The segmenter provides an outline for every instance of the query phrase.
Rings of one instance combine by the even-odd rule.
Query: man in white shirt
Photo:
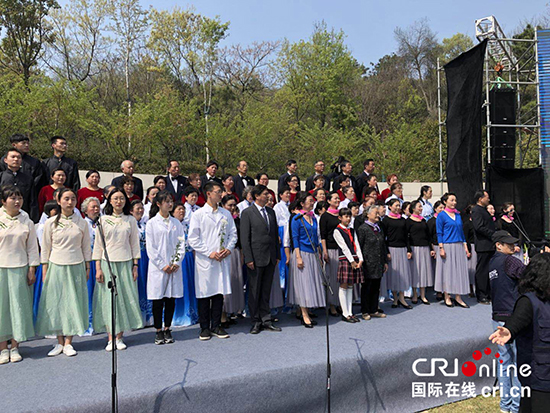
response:
[[[221,185],[216,182],[208,182],[204,188],[207,199],[206,204],[200,209],[193,213],[190,222],[188,237],[189,246],[195,251],[196,262],[195,267],[195,290],[198,301],[199,320],[201,329],[199,340],[209,340],[212,335],[221,338],[228,338],[229,336],[224,329],[220,326],[223,306],[223,296],[231,293],[230,256],[237,242],[237,232],[235,224],[230,212],[223,208],[218,207],[222,197],[223,189]]]

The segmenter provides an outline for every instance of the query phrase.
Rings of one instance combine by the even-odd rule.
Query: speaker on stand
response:
[[[508,127],[499,126],[490,128],[491,164],[494,166],[513,170],[515,161],[516,137],[516,128],[512,126]],[[498,125],[516,125],[516,90],[511,88],[504,88],[500,89],[494,88],[490,93],[490,118],[491,124]]]

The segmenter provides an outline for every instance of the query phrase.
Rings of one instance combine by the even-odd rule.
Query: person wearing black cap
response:
[[[525,269],[524,265],[520,260],[513,256],[518,239],[510,235],[507,231],[500,230],[493,233],[492,240],[495,244],[496,251],[489,263],[489,275],[491,291],[493,327],[496,329],[504,324],[511,317],[516,302],[519,297],[518,285]],[[498,350],[502,364],[502,370],[497,368],[497,373],[501,390],[500,399],[500,409],[504,412],[518,412],[520,403],[520,395],[511,391],[512,387],[520,388],[520,383],[517,376],[517,353],[516,344],[513,342],[498,346]],[[515,366],[511,371],[508,366]]]
[[[519,291],[520,297],[516,303],[513,313],[506,322],[504,326],[499,326],[489,338],[492,342],[502,346],[515,339],[517,347],[517,362],[521,387],[520,412],[547,412],[550,404],[550,282],[550,253],[539,253],[532,257],[519,283]],[[530,366],[527,370],[524,365]]]

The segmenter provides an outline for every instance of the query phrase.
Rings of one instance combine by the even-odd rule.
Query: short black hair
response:
[[[56,211],[56,214],[58,214],[60,209],[60,207],[56,201],[52,199],[53,200],[48,200],[44,205],[44,212],[48,218],[49,217],[51,216],[51,211],[54,210]]]
[[[284,185],[279,189],[278,194],[279,196],[283,194],[284,192],[289,191],[290,191],[290,187],[286,185]]]
[[[55,136],[54,136],[50,138],[50,142],[51,144],[55,144],[57,140],[62,140],[67,141],[65,137],[57,135]]]
[[[17,149],[13,147],[7,150],[6,155],[7,157],[7,154],[11,152],[15,152],[21,155],[22,158],[23,154],[23,153]]]
[[[17,133],[15,134],[11,135],[9,139],[11,144],[25,141],[29,141],[29,138],[26,136],[22,134]]]
[[[259,181],[263,175],[267,175],[266,176],[269,180],[269,175],[265,172],[261,172],[256,175],[256,180]]]
[[[230,194],[229,195],[225,195],[221,200],[222,207],[223,206],[225,206],[229,201],[234,200],[237,204],[238,202],[238,201],[236,197],[234,195]]]
[[[185,188],[184,192],[184,196],[186,196],[186,197],[193,193],[196,193],[198,197],[199,193],[199,190],[191,186],[189,186]]]
[[[165,184],[167,184],[167,178],[165,176],[159,175],[157,177],[156,175],[154,179],[153,180],[154,185],[156,185],[157,184],[159,180],[164,180]]]
[[[475,192],[474,197],[474,203],[476,203],[482,198],[485,196],[485,193],[489,193],[485,190],[479,190]]]
[[[22,194],[19,188],[13,185],[7,185],[2,187],[2,200],[5,201],[12,196],[17,196],[22,197]]]
[[[288,161],[287,159],[286,165],[287,167],[293,164],[297,164],[297,161],[293,159],[289,159]]]
[[[363,166],[366,167],[368,165],[369,165],[370,162],[374,162],[374,159],[370,158],[368,159],[367,159],[363,162]]]
[[[251,193],[254,200],[263,193],[263,192],[268,190],[269,189],[265,186],[260,184],[258,184],[254,186]]]
[[[338,215],[339,217],[348,216],[352,216],[351,208],[347,208],[345,207],[340,209]]]
[[[215,160],[211,160],[206,164],[206,168],[208,168],[213,165],[217,165],[215,166],[219,168],[219,165]]]
[[[98,174],[99,178],[100,176],[100,175],[98,171],[96,170],[89,170],[86,174],[86,179],[87,179],[94,173]]]
[[[53,177],[54,176],[56,172],[61,171],[63,171],[66,176],[67,176],[67,174],[65,170],[62,168],[60,167],[53,169],[50,175],[50,177]]]
[[[206,183],[203,190],[205,196],[206,198],[207,192],[211,192],[214,188],[215,187],[217,187],[223,190],[223,188],[221,184],[219,182],[215,181],[210,181]]]

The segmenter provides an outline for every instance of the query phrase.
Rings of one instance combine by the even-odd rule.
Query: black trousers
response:
[[[375,279],[371,279],[365,278],[365,282],[361,284],[361,314],[373,314],[378,311],[380,290],[381,278]]]
[[[162,329],[163,319],[163,309],[164,311],[164,324],[166,328],[170,327],[172,322],[175,309],[175,298],[166,298],[156,300],[152,300],[152,310],[154,322],[154,326],[157,330]]]
[[[272,286],[275,264],[271,262],[268,266],[262,267],[257,267],[253,270],[247,268],[248,278],[247,282],[248,302],[248,306],[250,313],[252,323],[265,322],[269,322],[271,319],[270,302],[270,297]]]
[[[490,251],[488,252],[477,252],[477,260],[475,278],[476,291],[476,295],[478,300],[485,299],[490,299],[490,293],[489,270],[489,264],[490,260],[494,254],[494,251]]]
[[[214,330],[220,325],[223,307],[223,294],[218,294],[213,296],[205,298],[198,298],[198,305],[199,321],[201,329],[207,329]]]
[[[545,392],[531,389],[531,397],[521,397],[519,413],[539,413],[548,412],[549,407],[550,403],[550,392]]]

